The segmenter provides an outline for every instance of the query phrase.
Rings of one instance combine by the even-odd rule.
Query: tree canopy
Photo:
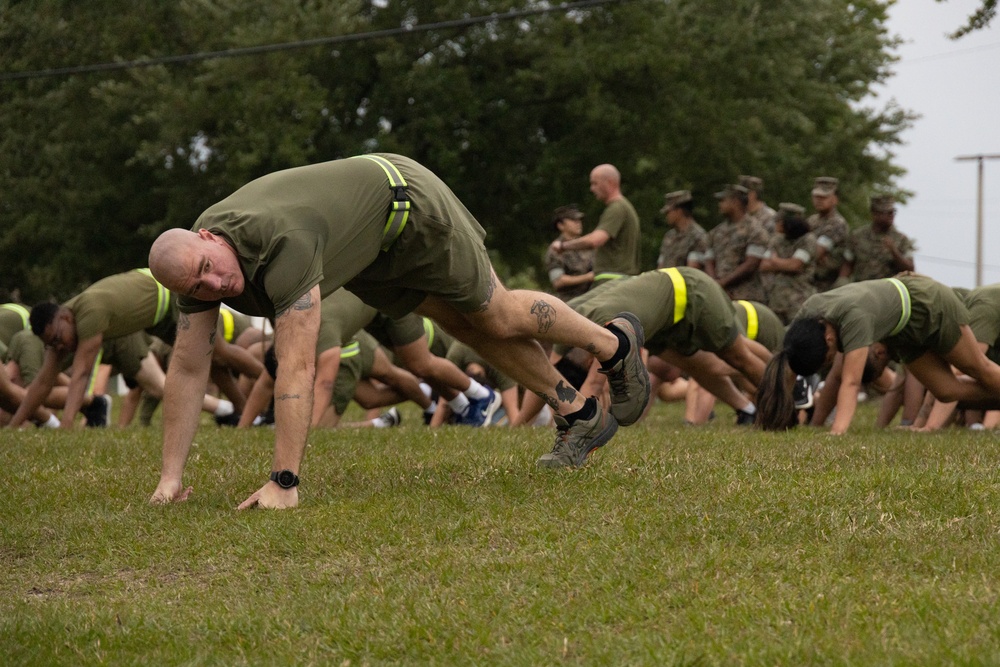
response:
[[[110,273],[144,265],[150,241],[165,227],[190,227],[201,211],[246,182],[271,171],[376,150],[408,154],[433,169],[451,186],[488,231],[487,244],[506,273],[534,270],[550,237],[549,214],[556,206],[578,201],[594,222],[602,209],[588,191],[588,171],[598,163],[613,162],[623,174],[623,189],[641,214],[649,267],[665,228],[658,214],[664,191],[692,189],[699,215],[710,227],[718,220],[712,193],[741,173],[764,177],[766,200],[807,203],[813,176],[840,177],[844,212],[859,219],[873,190],[893,190],[901,169],[893,163],[893,149],[913,116],[893,104],[873,109],[867,99],[872,86],[890,76],[895,40],[885,29],[887,2],[848,0],[633,0],[337,44],[100,72],[4,79],[6,73],[213,51],[378,31],[549,6],[537,0],[397,0],[386,2],[331,0],[136,0],[132,3],[0,0],[0,152],[0,289],[20,289],[26,301],[65,296]]]

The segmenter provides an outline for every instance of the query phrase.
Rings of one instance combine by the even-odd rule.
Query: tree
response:
[[[481,22],[461,28],[419,29],[449,19],[543,7],[537,0],[397,0],[387,3],[281,0],[217,0],[210,2],[69,3],[40,1],[0,5],[0,45],[11,70],[225,49],[410,26],[405,36],[142,69],[0,83],[1,150],[14,157],[0,174],[0,286],[19,287],[34,298],[68,295],[82,284],[117,270],[142,265],[152,236],[166,226],[190,226],[201,210],[251,179],[278,169],[375,150],[406,153],[436,170],[489,231],[487,245],[511,272],[536,268],[550,235],[549,211],[564,203],[579,201],[594,220],[602,208],[587,192],[587,174],[596,163],[613,162],[623,173],[625,191],[642,215],[650,267],[662,232],[658,214],[663,192],[683,187],[694,190],[702,220],[717,221],[711,193],[743,172],[765,177],[768,200],[806,202],[813,175],[840,176],[848,213],[864,211],[870,189],[891,189],[900,172],[891,152],[912,116],[895,106],[871,109],[864,102],[872,86],[890,75],[895,41],[885,28],[887,2],[830,0],[801,3],[790,0],[632,0],[592,8]],[[92,40],[66,39],[85,32]]]
[[[981,6],[970,15],[965,26],[958,29],[949,36],[952,39],[958,39],[972,32],[986,28],[996,16],[997,8],[997,0],[982,0]],[[939,2],[943,2],[947,0],[936,0]]]

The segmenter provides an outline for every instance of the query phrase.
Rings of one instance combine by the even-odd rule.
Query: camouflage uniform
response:
[[[867,280],[890,277],[897,273],[892,254],[883,244],[883,240],[887,237],[891,238],[899,252],[911,260],[915,246],[913,241],[894,227],[883,233],[876,230],[872,224],[851,231],[844,259],[853,263],[852,280],[856,282]]]
[[[657,263],[657,268],[688,266],[688,261],[704,262],[704,256],[708,247],[708,234],[701,225],[693,221],[687,230],[682,232],[676,228],[672,228],[666,232],[663,238]]]
[[[553,271],[561,271],[560,275],[568,275],[573,276],[585,274],[593,270],[593,259],[594,253],[593,249],[573,250],[565,250],[561,253],[557,253],[550,246],[545,255],[545,265],[547,273],[552,280]],[[580,295],[589,290],[590,284],[585,283],[560,290],[554,290],[555,294],[564,301]]]
[[[843,264],[849,233],[849,229],[846,221],[835,208],[828,216],[821,218],[818,213],[810,216],[808,220],[809,225],[816,237],[817,245],[826,249],[827,253],[821,262],[816,262],[814,283],[819,292],[827,291],[833,287],[839,276],[840,269]]]
[[[767,232],[758,224],[745,217],[736,223],[725,221],[711,230],[708,237],[708,249],[704,259],[715,261],[715,273],[718,278],[723,278],[733,271],[749,257],[763,258],[768,243]],[[759,272],[756,272],[736,285],[730,285],[727,289],[730,298],[754,301],[764,301],[764,294]]]
[[[748,211],[747,217],[761,225],[769,235],[775,234],[775,228],[777,216],[777,212],[762,202],[761,206],[756,212],[752,213]]]
[[[771,240],[767,253],[768,257],[800,259],[804,264],[803,272],[796,274],[778,271],[769,272],[772,278],[767,304],[781,319],[787,325],[806,299],[816,293],[813,276],[817,242],[814,234],[810,232],[793,241],[789,241],[784,234],[776,234]]]

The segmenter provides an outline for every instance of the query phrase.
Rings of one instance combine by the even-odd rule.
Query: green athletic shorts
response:
[[[413,312],[400,318],[395,319],[379,314],[365,327],[365,331],[374,336],[377,341],[383,345],[390,348],[404,346],[414,342],[427,334],[423,318]]]
[[[700,350],[717,352],[730,346],[739,334],[734,307],[728,296],[714,280],[700,270],[683,267],[677,269],[684,282],[683,314],[676,312],[677,301],[673,282],[667,273],[659,270],[646,272],[637,276],[610,281],[570,301],[569,305],[582,315],[599,324],[607,322],[620,312],[627,311],[636,315],[643,325],[647,348],[651,354],[657,355],[668,349],[689,356]],[[566,347],[556,345],[554,350],[565,355]],[[677,315],[682,317],[675,322]]]
[[[143,361],[150,351],[152,337],[143,330],[129,335],[104,341],[102,345],[103,352],[101,358],[101,363],[113,365],[114,369],[121,373],[125,380],[134,382]]]
[[[754,308],[756,329],[755,335],[751,336],[748,314],[743,304],[735,300],[735,313],[740,331],[749,338],[761,344],[773,353],[778,352],[781,348],[785,331],[785,327],[776,313],[764,304],[754,301],[747,302]]]
[[[496,286],[492,273],[491,263],[484,245],[485,232],[474,217],[445,183],[429,170],[414,161],[396,156],[392,161],[408,182],[408,193],[413,206],[406,226],[388,251],[380,252],[376,260],[344,285],[368,304],[393,317],[400,317],[412,311],[430,294],[441,298],[463,312],[477,311],[491,297]]]

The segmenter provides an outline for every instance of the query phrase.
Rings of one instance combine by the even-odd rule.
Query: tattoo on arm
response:
[[[177,325],[178,329],[186,330],[190,329],[190,321],[189,316],[185,313],[180,313]]]
[[[497,286],[497,279],[495,273],[491,272],[489,283],[486,296],[483,302],[476,310],[476,312],[484,312],[488,307],[491,302]]]
[[[585,348],[586,351],[595,356],[597,355],[598,350],[597,346],[593,343],[589,343]]]
[[[535,315],[538,321],[538,333],[546,333],[552,327],[555,322],[556,316],[556,312],[555,308],[544,300],[536,300],[533,304],[530,310],[531,314]]]
[[[207,354],[210,356],[213,355],[216,336],[217,329],[213,328],[209,336],[209,349]]]
[[[276,316],[280,318],[284,316],[293,310],[298,311],[302,311],[311,309],[314,306],[311,293],[307,292],[294,302],[291,307],[283,311]]]
[[[298,399],[302,397],[298,394],[288,394],[286,393],[276,397],[276,400],[280,400],[285,401],[283,400]]]

